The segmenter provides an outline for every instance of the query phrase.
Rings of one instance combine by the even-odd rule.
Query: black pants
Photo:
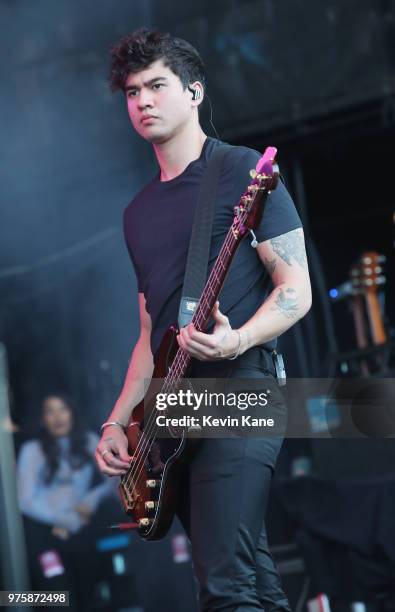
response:
[[[268,547],[264,518],[267,505],[272,475],[283,438],[253,438],[240,436],[231,438],[206,438],[202,440],[194,456],[187,466],[181,486],[178,515],[192,543],[192,558],[200,590],[199,596],[201,609],[205,612],[251,612],[259,610],[290,612],[290,607]],[[214,364],[194,363],[190,377],[249,378],[274,379],[272,365],[266,361],[264,352],[253,349],[237,360]],[[286,409],[284,402],[278,401],[276,409],[283,413]]]

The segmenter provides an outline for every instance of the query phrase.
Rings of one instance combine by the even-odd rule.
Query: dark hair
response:
[[[72,469],[78,469],[88,462],[92,460],[87,448],[87,432],[81,424],[81,419],[76,417],[76,413],[74,404],[71,398],[63,393],[56,392],[47,394],[42,401],[42,407],[48,398],[53,397],[60,399],[65,404],[72,414],[73,420],[72,428],[70,432],[70,450],[69,461]],[[42,425],[39,435],[40,443],[46,459],[46,469],[44,477],[45,484],[49,484],[52,481],[59,466],[59,450],[55,438],[48,432],[46,428]]]
[[[198,52],[191,44],[184,40],[158,30],[153,30],[143,27],[127,35],[111,48],[111,71],[109,79],[111,90],[124,89],[127,76],[131,73],[136,73],[144,69],[157,60],[162,59],[165,66],[169,67],[180,79],[184,89],[192,82],[199,81],[205,86],[205,71],[203,62]]]

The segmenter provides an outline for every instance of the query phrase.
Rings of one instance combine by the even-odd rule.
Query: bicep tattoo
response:
[[[293,258],[302,268],[307,269],[307,261],[302,230],[299,228],[295,230],[271,239],[270,242],[274,252],[289,265],[291,266]]]

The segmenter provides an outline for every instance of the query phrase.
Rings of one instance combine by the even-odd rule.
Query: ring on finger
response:
[[[101,453],[102,457],[103,459],[105,455],[105,454],[109,452],[110,452],[108,448],[107,450],[105,450]]]

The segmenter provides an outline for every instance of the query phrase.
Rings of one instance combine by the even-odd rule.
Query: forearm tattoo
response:
[[[287,317],[287,318],[292,319],[298,318],[299,314],[299,308],[298,301],[295,289],[288,288],[284,291],[281,287],[275,299],[275,305],[271,307],[271,310],[279,312]]]
[[[307,267],[307,261],[302,229],[297,229],[269,240],[275,253],[285,261],[288,265],[292,266],[292,259],[296,260],[300,266],[306,269]]]

